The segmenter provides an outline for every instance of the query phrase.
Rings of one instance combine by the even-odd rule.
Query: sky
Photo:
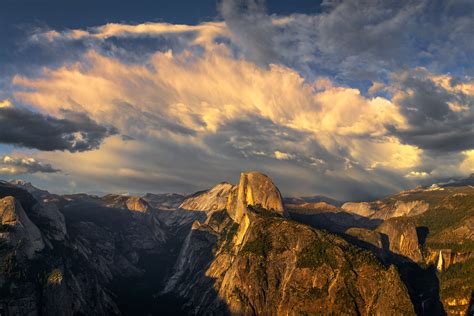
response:
[[[189,193],[210,187],[221,181],[237,183],[241,171],[257,170],[270,175],[285,196],[299,196],[321,194],[344,200],[367,200],[414,187],[466,176],[474,172],[474,5],[471,0],[292,0],[114,1],[5,0],[0,3],[0,179],[20,178],[56,193],[104,192],[137,194],[170,192]]]

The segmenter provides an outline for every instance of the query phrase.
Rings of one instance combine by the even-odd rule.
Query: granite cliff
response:
[[[222,183],[210,189],[187,196],[178,194],[147,194],[142,197],[117,195],[98,196],[82,194],[60,196],[38,189],[26,182],[0,183],[0,311],[9,315],[103,315],[115,314],[136,315],[162,314],[219,315],[225,314],[248,315],[294,315],[298,314],[347,315],[467,315],[472,308],[474,256],[473,246],[474,190],[469,186],[451,186],[410,190],[373,202],[345,204],[331,203],[331,199],[290,198],[285,205],[279,190],[269,177],[257,172],[242,173],[238,185]]]

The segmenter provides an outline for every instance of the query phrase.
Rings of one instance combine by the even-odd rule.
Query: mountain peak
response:
[[[281,194],[279,190],[268,176],[259,172],[245,172],[240,174],[240,180],[238,188],[234,189],[229,196],[227,204],[227,209],[233,220],[239,223],[248,210],[248,206],[259,206],[263,208],[274,212],[285,217],[289,217],[284,207]]]
[[[230,191],[234,188],[234,185],[225,182],[221,182],[210,189],[205,191],[198,192],[194,194],[185,200],[183,202],[179,207],[186,210],[197,211],[210,212],[224,209],[225,208]]]

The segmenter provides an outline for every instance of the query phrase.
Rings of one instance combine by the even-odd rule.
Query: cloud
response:
[[[104,40],[112,38],[135,38],[158,37],[177,35],[189,34],[193,35],[192,45],[200,45],[208,47],[214,46],[214,40],[219,37],[224,36],[228,36],[228,31],[223,22],[207,22],[196,25],[175,24],[152,22],[147,23],[135,24],[108,23],[102,26],[92,27],[85,30],[79,29],[67,30],[60,32],[53,30],[38,30],[30,36],[30,41],[35,42],[75,41],[84,40]]]
[[[282,152],[278,151],[275,151],[274,154],[275,158],[279,160],[290,160],[295,158],[295,156],[289,153]]]
[[[464,159],[461,164],[460,167],[461,171],[465,174],[473,174],[474,172],[474,150],[469,150],[463,152]]]
[[[220,5],[220,10],[228,29],[230,30],[232,39],[242,48],[249,59],[255,61],[260,64],[266,65],[271,63],[278,62],[281,57],[274,42],[273,43],[275,28],[271,18],[266,14],[265,10],[264,1],[258,0],[243,0],[231,1],[223,0]]]
[[[473,15],[474,5],[470,0],[461,1],[397,0],[382,1],[360,0],[336,1],[323,1],[322,13],[313,15],[295,14],[286,17],[270,16],[266,14],[263,0],[223,0],[221,7],[221,13],[231,33],[231,37],[240,47],[246,57],[261,64],[281,63],[296,69],[310,76],[316,72],[328,72],[341,80],[355,82],[354,77],[368,79],[387,79],[387,74],[404,66],[409,67],[424,66],[434,71],[453,71],[465,74],[473,73],[473,66],[471,57],[474,52],[474,39],[471,31],[474,27]]]
[[[65,117],[63,118],[57,118],[29,110],[25,108],[19,108],[11,106],[0,107],[0,124],[2,127],[0,131],[0,143],[48,151],[58,150],[63,151],[77,152],[97,149],[105,137],[117,133],[116,129],[103,126],[98,124],[89,118],[86,114],[61,109],[57,111]]]
[[[83,29],[61,30],[36,30],[30,38],[30,45],[40,45],[43,51],[55,54],[55,59],[61,59],[57,52],[66,50],[62,55],[75,55],[79,51],[93,49],[109,55],[140,62],[155,50],[165,51],[169,49],[178,52],[200,47],[206,50],[218,49],[225,45],[238,58],[243,58],[263,66],[278,64],[293,68],[309,79],[322,74],[337,77],[338,82],[355,83],[362,79],[386,82],[391,71],[399,71],[401,67],[413,68],[423,66],[435,72],[448,72],[466,75],[474,71],[471,57],[474,53],[473,21],[474,4],[468,0],[452,1],[406,0],[372,1],[368,0],[324,1],[319,14],[293,14],[286,16],[268,15],[263,0],[224,0],[218,5],[222,21],[205,22],[195,25],[175,24],[152,22],[137,24],[113,23]]]
[[[410,178],[425,178],[429,176],[429,173],[422,171],[412,171],[406,175],[405,176],[405,177]]]
[[[51,164],[43,163],[38,161],[34,158],[28,157],[17,157],[6,155],[0,158],[0,174],[23,174],[46,173],[56,173],[61,171],[52,167]]]
[[[196,56],[187,51],[180,54],[157,52],[142,65],[131,64],[91,51],[84,57],[84,61],[54,69],[47,69],[35,79],[17,75],[14,80],[16,99],[50,115],[61,115],[61,109],[84,112],[93,120],[105,126],[114,125],[125,135],[132,137],[134,141],[116,145],[124,150],[119,152],[108,147],[96,153],[40,155],[67,172],[79,165],[89,166],[83,175],[74,173],[76,178],[106,181],[113,187],[133,182],[135,187],[161,187],[165,181],[188,188],[199,188],[245,169],[258,169],[278,174],[286,169],[286,177],[303,177],[307,179],[290,189],[326,191],[329,178],[341,185],[345,183],[344,193],[350,194],[350,185],[374,176],[375,185],[367,185],[368,192],[376,187],[387,189],[395,184],[374,175],[380,172],[400,173],[400,177],[418,166],[420,153],[415,147],[403,144],[389,135],[386,126],[404,127],[407,123],[396,106],[388,99],[382,97],[366,98],[358,89],[339,86],[328,79],[309,83],[297,72],[285,66],[275,65],[263,68],[249,61],[234,58],[228,50],[218,49]],[[292,155],[292,160],[276,160],[275,151]],[[132,182],[125,174],[143,175]],[[120,175],[115,171],[121,168],[128,171]],[[115,164],[116,156],[124,158]],[[140,148],[134,148],[132,144],[140,144]]]
[[[60,146],[64,152],[38,153],[38,159],[44,159],[65,170],[83,187],[106,187],[124,191],[131,185],[138,190],[194,190],[237,175],[242,170],[259,169],[275,176],[284,191],[315,192],[345,196],[386,194],[419,182],[464,172],[472,165],[473,113],[474,84],[471,77],[473,68],[472,13],[474,9],[469,1],[354,1],[324,1],[322,13],[312,15],[296,14],[285,16],[267,15],[263,1],[253,0],[224,1],[219,5],[223,21],[201,23],[197,25],[176,25],[164,23],[121,24],[113,23],[84,29],[36,32],[29,43],[68,57],[31,74],[19,72],[13,79],[11,100],[17,100],[47,115],[53,121],[70,120],[69,113],[83,113],[86,125],[98,133],[91,133],[84,150],[72,146],[70,140]],[[117,132],[105,126],[114,126],[127,137],[106,137]],[[99,151],[78,152],[97,147],[104,142]]]
[[[176,55],[169,53],[157,53],[150,58],[146,67],[139,65],[129,65],[91,51],[84,65],[78,64],[53,70],[46,70],[41,78],[33,79],[17,76],[13,82],[20,88],[15,94],[18,99],[53,115],[59,114],[58,109],[63,107],[71,111],[81,110],[86,112],[91,118],[106,125],[115,125],[124,133],[133,137],[154,139],[162,137],[170,137],[176,141],[192,143],[203,146],[202,137],[223,131],[222,126],[232,126],[238,118],[248,117],[261,118],[266,122],[271,122],[276,128],[260,130],[261,137],[268,137],[273,133],[283,133],[285,128],[308,134],[327,151],[344,155],[351,151],[359,150],[352,141],[364,137],[370,142],[383,143],[387,125],[404,127],[404,119],[390,101],[380,97],[369,99],[363,97],[357,89],[329,86],[322,90],[308,83],[296,72],[286,67],[274,65],[267,69],[261,68],[250,62],[234,59],[225,51],[211,51],[200,57],[188,57],[187,53]],[[238,131],[245,133],[246,127],[238,127]],[[260,124],[258,120],[252,120],[252,124]],[[347,148],[345,153],[339,148]]]
[[[385,85],[383,83],[379,82],[373,82],[369,89],[368,88],[368,93],[372,95],[375,94],[380,91],[384,89]]]
[[[393,99],[408,122],[407,128],[399,128],[391,127],[392,133],[398,137],[405,143],[415,145],[420,148],[440,152],[457,152],[474,148],[474,95],[470,90],[474,81],[457,79],[447,76],[440,77],[434,75],[423,68],[418,68],[410,71],[406,71],[393,75],[393,81],[392,85]]]
[[[10,100],[6,99],[7,100],[0,101],[0,108],[8,108],[12,106],[12,104]]]

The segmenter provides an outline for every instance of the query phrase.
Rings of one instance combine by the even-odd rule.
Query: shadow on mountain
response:
[[[466,313],[467,316],[474,316],[474,289],[471,293],[471,297],[469,305],[467,310]]]
[[[420,227],[416,227],[416,231],[419,243],[422,247],[423,247],[429,234],[429,230],[428,227],[418,226]]]
[[[138,213],[124,209],[114,207],[104,206],[100,200],[89,199],[85,200],[81,197],[76,197],[61,206],[71,238],[78,238],[94,246],[94,252],[99,256],[108,256],[99,252],[104,248],[95,238],[96,230],[100,230],[101,237],[110,236],[108,243],[115,244],[114,261],[124,257],[133,264],[133,269],[120,267],[121,262],[111,262],[118,267],[108,267],[115,272],[112,281],[106,284],[122,315],[188,315],[195,314],[195,302],[190,302],[188,297],[180,295],[179,291],[163,293],[169,277],[175,274],[174,270],[179,259],[187,237],[190,233],[193,220],[184,220],[184,224],[174,227],[162,226],[166,231],[167,239],[163,243],[158,243],[151,248],[145,245],[142,249],[137,249],[137,245],[148,243],[151,241],[141,239],[152,234],[143,232],[150,229],[146,214]],[[201,248],[195,257],[199,259],[188,265],[194,274],[192,278],[203,280],[206,284],[202,286],[201,290],[205,288],[210,301],[216,302],[218,296],[213,289],[214,280],[203,275],[213,260],[213,244]],[[177,221],[181,220],[187,216],[193,219],[203,219],[204,212],[183,212],[183,214],[166,211],[153,210],[154,214],[149,216],[175,216]],[[217,314],[224,314],[228,313],[223,302],[222,308]],[[190,286],[194,288],[200,285],[190,282]],[[187,282],[191,276],[185,276]],[[197,294],[193,297],[202,297]],[[195,240],[193,245],[199,243]]]
[[[205,225],[203,225],[191,230],[185,240],[174,268],[169,275],[168,282],[164,285],[164,289],[156,299],[162,299],[166,301],[169,298],[178,299],[182,304],[183,312],[190,314],[230,315],[230,312],[226,304],[218,295],[214,288],[215,279],[205,275],[215,258],[214,250],[219,236]]]
[[[5,182],[0,182],[0,199],[1,199],[8,196],[12,196],[19,200],[21,204],[25,211],[29,212],[32,208],[37,202],[35,198],[25,190],[19,188],[9,183]]]
[[[395,265],[399,272],[402,280],[406,286],[417,315],[447,315],[440,300],[439,293],[440,289],[435,267],[431,265],[424,268],[406,256],[394,253],[389,250],[389,243],[387,235],[381,233],[382,239],[382,249],[370,243],[360,240],[353,236],[342,233],[337,234],[350,243],[370,251],[380,259],[385,266]]]
[[[402,280],[406,285],[416,311],[418,315],[447,315],[440,300],[439,293],[440,289],[435,267],[431,265],[425,268],[421,267],[414,262],[410,262],[408,258],[399,255],[394,257],[393,262],[397,267],[400,273]],[[400,262],[400,257],[404,262]]]
[[[317,229],[323,229],[331,232],[338,233],[343,232],[349,228],[359,228],[374,229],[382,223],[383,221],[379,219],[372,219],[346,212],[321,212],[311,213],[311,211],[303,211],[289,210],[291,218],[296,221],[310,226]]]
[[[185,308],[185,300],[179,298],[173,295],[165,295],[158,297],[156,295],[164,285],[165,278],[170,272],[177,255],[172,247],[170,250],[165,253],[156,255],[142,254],[137,265],[144,272],[140,275],[135,277],[116,277],[110,286],[111,291],[115,294],[116,298],[115,300],[119,309],[123,315],[187,315],[191,312]],[[171,246],[171,243],[167,243],[164,247]]]
[[[291,216],[294,220],[311,226],[318,229],[323,229],[339,236],[352,244],[370,251],[380,259],[385,266],[395,265],[399,272],[402,280],[406,286],[417,315],[447,315],[439,297],[439,282],[434,265],[422,267],[408,257],[391,252],[390,247],[389,239],[387,235],[379,232],[380,240],[377,247],[377,242],[371,243],[360,239],[356,236],[345,233],[348,228],[358,228],[367,229],[372,231],[384,221],[378,219],[374,220],[344,212],[323,212],[315,214],[301,214],[301,212],[290,212]],[[428,234],[428,229],[425,227],[417,227],[417,233],[419,241],[423,245]]]

